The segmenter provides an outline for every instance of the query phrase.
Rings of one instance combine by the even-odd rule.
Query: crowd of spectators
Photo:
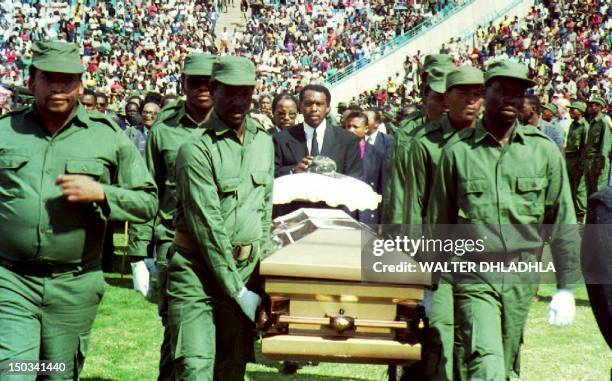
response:
[[[192,51],[207,51],[218,54],[233,54],[246,56],[255,62],[260,75],[256,92],[273,94],[296,90],[308,83],[320,83],[348,64],[370,56],[384,43],[408,31],[454,2],[447,0],[432,1],[392,0],[323,0],[241,1],[234,6],[241,6],[245,20],[243,26],[233,24],[228,27],[217,28],[217,20],[233,3],[226,0],[181,0],[159,1],[152,0],[78,1],[21,0],[0,3],[0,74],[4,84],[25,86],[31,58],[32,41],[59,39],[80,43],[83,54],[83,61],[87,68],[84,78],[85,87],[108,96],[110,105],[122,106],[128,95],[155,91],[164,94],[179,93],[180,63],[186,54]]]
[[[499,23],[479,27],[470,39],[453,38],[441,47],[439,52],[451,55],[458,66],[466,64],[484,68],[491,62],[502,59],[514,59],[528,64],[537,85],[532,92],[540,97],[543,103],[554,102],[562,106],[569,104],[570,99],[587,99],[590,94],[597,93],[609,99],[611,95],[610,84],[612,77],[612,54],[610,50],[612,43],[612,8],[606,0],[543,2],[534,6],[524,18],[505,18]],[[350,102],[365,107],[379,107],[400,114],[403,108],[419,103],[419,69],[425,56],[419,52],[406,58],[403,73],[397,73],[371,90],[363,93]]]
[[[368,58],[377,52],[383,44],[408,31],[434,15],[438,8],[427,5],[413,6],[403,6],[392,0],[368,2],[361,0],[338,1],[334,0],[319,0],[306,3],[300,1],[280,7],[267,7],[255,12],[247,22],[245,34],[238,30],[234,38],[233,48],[236,53],[252,58],[259,68],[260,91],[266,93],[292,92],[308,83],[320,83],[344,67],[363,58]]]
[[[158,1],[145,0],[102,2],[89,6],[81,2],[71,5],[67,2],[23,2],[1,2],[0,7],[0,71],[3,83],[25,85],[31,58],[32,40],[59,39],[79,43],[83,53],[83,62],[87,69],[83,79],[86,87],[108,95],[112,105],[133,92],[157,91],[161,93],[176,93],[180,77],[180,64],[188,52],[214,50],[215,44],[213,31],[216,7],[203,0],[182,0]]]

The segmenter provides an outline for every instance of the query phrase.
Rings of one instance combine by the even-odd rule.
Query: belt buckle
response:
[[[248,260],[252,257],[253,249],[253,244],[248,244],[250,245],[246,245],[242,246],[243,245],[234,246],[232,249],[233,256],[236,261],[244,261]],[[245,255],[243,252],[243,250],[249,252]]]

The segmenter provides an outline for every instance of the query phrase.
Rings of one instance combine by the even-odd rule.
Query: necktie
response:
[[[319,150],[317,138],[317,134],[316,129],[314,129],[311,144],[310,156],[315,156],[319,155]]]
[[[366,140],[361,140],[360,143],[360,148],[361,158],[363,159],[365,155],[366,146],[367,144]]]

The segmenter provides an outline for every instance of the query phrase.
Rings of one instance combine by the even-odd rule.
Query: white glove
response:
[[[553,296],[549,306],[548,320],[549,324],[557,326],[563,326],[570,325],[573,321],[575,314],[575,302],[573,292],[567,289],[559,289]]]
[[[426,317],[429,319],[431,316],[431,312],[433,305],[433,292],[430,288],[426,288],[424,292],[424,296],[422,302],[422,304],[424,308]]]
[[[257,294],[249,290],[245,287],[243,287],[234,298],[242,310],[247,316],[251,321],[255,322],[255,317],[256,311],[258,307],[261,303],[261,297]]]

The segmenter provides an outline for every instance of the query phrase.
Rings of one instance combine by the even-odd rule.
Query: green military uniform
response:
[[[431,189],[442,149],[448,144],[452,144],[458,134],[446,114],[440,121],[428,123],[424,128],[417,132],[411,142],[408,150],[403,150],[407,153],[405,188],[402,223],[414,226],[418,232],[424,221]],[[447,279],[443,278],[440,282],[432,298],[432,306],[429,319],[429,330],[423,349],[423,378],[429,380],[452,380],[456,371],[460,369],[460,359],[461,347],[455,348],[455,330],[452,288]],[[471,85],[484,85],[483,72],[467,65],[450,72],[446,77],[445,92],[454,86]]]
[[[586,213],[587,200],[586,187],[581,159],[587,140],[589,125],[586,118],[582,117],[578,120],[574,120],[569,128],[566,144],[565,155],[570,185],[574,201],[574,205],[578,220],[581,221]],[[582,102],[575,102],[569,107],[577,109],[584,113],[586,112],[586,104]]]
[[[181,380],[213,380],[239,380],[243,379],[247,361],[253,361],[253,324],[233,299],[245,288],[258,289],[257,270],[262,248],[269,238],[272,208],[272,190],[274,167],[274,153],[272,139],[262,127],[247,117],[242,143],[214,111],[204,126],[202,136],[182,146],[176,159],[176,188],[177,200],[175,250],[169,255],[168,272],[169,322],[171,327],[176,379]],[[255,86],[255,68],[248,60],[235,57],[224,57],[214,64],[212,77],[215,81],[234,86]]]
[[[166,294],[167,274],[167,254],[172,244],[174,237],[174,228],[173,219],[176,212],[176,186],[175,163],[177,154],[181,145],[202,134],[202,127],[208,118],[198,124],[187,112],[184,100],[179,100],[168,105],[160,115],[151,130],[145,150],[145,158],[147,166],[159,189],[159,210],[155,219],[145,224],[134,224],[130,226],[130,252],[134,255],[146,256],[148,246],[153,242],[155,246],[155,254],[158,273],[158,310],[165,330],[160,352],[160,369],[159,380],[173,379],[173,358],[171,350],[171,337],[168,325],[168,299]],[[183,66],[183,75],[211,76],[212,66],[217,57],[199,52],[186,56]]]
[[[146,170],[142,157],[118,126],[106,116],[90,115],[78,102],[76,108],[63,127],[51,135],[43,125],[35,107],[8,114],[0,118],[0,362],[7,360],[49,360],[66,362],[67,374],[54,374],[50,379],[77,379],[86,354],[91,329],[104,289],[104,282],[100,268],[102,242],[108,221],[128,221],[141,222],[152,218],[157,208],[155,184]],[[83,72],[77,45],[59,42],[34,44],[33,65],[37,70],[56,73],[79,74]],[[55,185],[58,175],[75,174],[90,176],[104,186],[105,203],[76,203],[65,200],[61,186]],[[35,374],[18,379],[36,380]]]
[[[563,140],[563,142],[565,142],[567,138],[567,131],[563,131],[565,130],[560,126],[560,121],[558,116],[559,114],[559,110],[557,106],[555,104],[551,103],[547,103],[547,104],[542,105],[542,109],[545,109],[550,111],[554,116],[553,118],[549,123],[556,129]]]
[[[423,110],[420,114],[415,115],[414,119],[407,119],[403,121],[395,134],[390,167],[386,186],[385,199],[382,220],[384,224],[401,224],[403,219],[402,215],[406,181],[405,177],[406,175],[407,161],[410,141],[429,121],[429,119]],[[426,57],[424,71],[427,75],[427,85],[434,91],[438,93],[445,93],[445,76],[452,66],[452,61],[433,60]]]
[[[508,263],[536,261],[544,243],[538,234],[525,235],[533,231],[517,224],[554,224],[559,227],[576,224],[571,193],[563,158],[555,144],[535,127],[521,125],[516,121],[508,145],[503,146],[480,124],[476,129],[460,131],[456,142],[447,146],[442,153],[430,195],[426,219],[429,224],[474,224],[480,238],[487,236],[486,259]],[[463,347],[468,379],[489,380],[504,380],[513,377],[524,326],[532,298],[537,290],[538,275],[534,273],[509,273],[497,272],[485,273],[477,271],[452,274],[456,322]],[[567,288],[579,278],[578,252],[580,239],[576,230],[560,232],[560,228],[552,231],[550,240],[559,288]],[[504,62],[492,64],[486,76],[487,80],[498,76],[527,81],[527,68]],[[451,256],[449,261],[458,262],[479,259],[472,257]]]
[[[591,122],[588,133],[587,141],[582,162],[584,167],[587,197],[607,187],[610,174],[610,160],[612,156],[612,123],[609,117],[601,111]],[[606,108],[606,101],[602,98],[598,96],[592,96],[588,103],[596,103]]]

